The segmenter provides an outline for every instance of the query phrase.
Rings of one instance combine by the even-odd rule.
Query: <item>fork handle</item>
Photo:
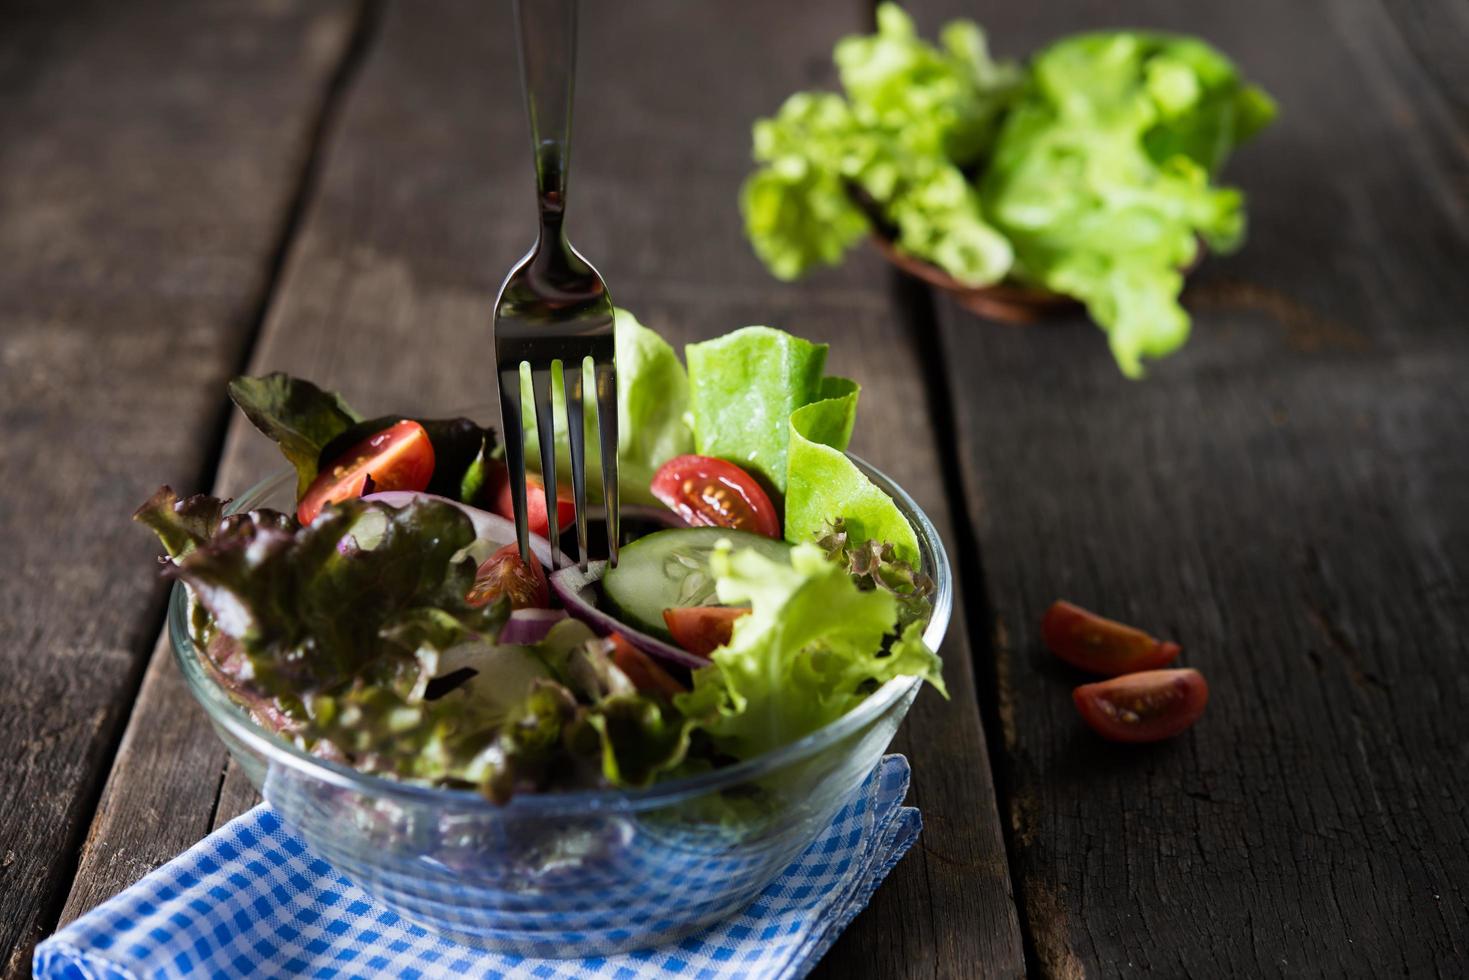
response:
[[[534,154],[539,211],[543,227],[553,228],[558,236],[565,205],[576,50],[577,0],[515,0],[514,7],[520,40],[520,61]]]

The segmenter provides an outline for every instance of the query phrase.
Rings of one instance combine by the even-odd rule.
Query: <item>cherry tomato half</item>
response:
[[[613,644],[613,659],[615,664],[629,679],[639,691],[671,697],[686,691],[685,687],[654,660],[615,631],[609,638]]]
[[[768,495],[748,473],[730,462],[706,456],[684,455],[670,460],[661,467],[652,480],[651,489],[654,496],[677,513],[687,523],[694,526],[716,526],[749,531],[778,539],[781,534],[777,512]]]
[[[297,516],[302,525],[311,523],[327,503],[334,503],[362,496],[370,486],[373,491],[422,491],[428,486],[435,467],[434,451],[426,430],[416,421],[404,420],[368,437],[350,448],[333,463],[323,467],[298,504]]]
[[[1102,617],[1065,601],[1058,600],[1047,611],[1041,623],[1042,638],[1054,654],[1067,663],[1094,674],[1113,676],[1164,667],[1178,657],[1182,648],[1176,643],[1159,641],[1140,630]]]
[[[504,595],[508,596],[512,609],[549,608],[549,588],[547,579],[539,560],[533,559],[528,563],[521,558],[517,542],[512,542],[499,549],[478,567],[474,583],[466,599],[475,607],[486,605]]]
[[[664,609],[663,615],[664,620],[676,644],[688,652],[708,658],[715,649],[729,643],[735,620],[749,613],[750,609],[735,607],[684,607]]]
[[[1171,738],[1191,726],[1203,713],[1209,695],[1207,683],[1197,669],[1179,669],[1144,671],[1078,687],[1073,692],[1073,700],[1084,721],[1096,732],[1109,740],[1134,743],[1151,742]]]
[[[534,474],[526,473],[527,510],[529,529],[532,534],[547,536],[549,531],[543,481]],[[514,521],[513,496],[503,461],[495,474],[495,512],[509,520]],[[558,528],[564,528],[575,519],[575,505],[569,491],[558,484],[556,501]]]

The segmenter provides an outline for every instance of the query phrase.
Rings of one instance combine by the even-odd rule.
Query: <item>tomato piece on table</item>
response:
[[[362,440],[320,471],[299,502],[296,516],[303,525],[311,523],[326,504],[357,498],[370,491],[423,491],[433,476],[435,461],[433,446],[424,427],[414,420],[403,420]]]
[[[522,560],[517,543],[513,542],[499,549],[478,567],[474,583],[466,598],[471,605],[477,607],[486,605],[503,596],[508,596],[512,609],[549,608],[549,584],[539,560],[533,558],[528,562]]]
[[[1113,676],[1161,668],[1174,661],[1182,650],[1177,643],[1160,641],[1139,629],[1102,617],[1066,601],[1058,600],[1047,611],[1041,623],[1042,638],[1051,651],[1068,664],[1094,674]]]
[[[653,659],[633,645],[621,635],[614,632],[609,637],[613,645],[613,662],[629,679],[640,692],[656,694],[670,698],[687,690],[682,684]]]
[[[1139,672],[1077,687],[1073,692],[1073,700],[1084,721],[1096,732],[1109,740],[1132,743],[1154,742],[1173,737],[1187,729],[1202,715],[1209,697],[1207,682],[1197,670],[1184,668]]]
[[[527,513],[530,533],[545,537],[549,534],[544,483],[540,477],[531,473],[526,473]],[[505,464],[500,462],[494,475],[495,487],[495,512],[509,520],[514,521],[513,497]],[[559,528],[564,528],[575,519],[575,505],[568,489],[558,484],[556,502],[556,515]]]
[[[769,497],[756,480],[738,466],[727,461],[707,456],[685,455],[669,460],[656,473],[651,484],[652,494],[691,526],[716,526],[749,531],[777,539],[781,537],[779,516]]]
[[[662,615],[675,643],[687,652],[708,658],[714,650],[728,643],[731,637],[735,620],[749,613],[747,608],[710,606],[706,607],[686,607],[665,609]]]

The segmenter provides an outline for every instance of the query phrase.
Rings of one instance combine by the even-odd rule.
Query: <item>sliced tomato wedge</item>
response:
[[[530,532],[544,537],[549,534],[544,483],[538,475],[526,473],[527,511]],[[495,512],[509,520],[514,521],[513,498],[504,462],[499,462],[494,473]],[[575,519],[575,505],[568,489],[558,485],[556,503],[558,528],[564,528]]]
[[[717,526],[749,531],[778,539],[781,535],[778,514],[769,497],[755,479],[735,464],[708,456],[686,455],[669,460],[656,472],[651,484],[652,494],[692,526]]]
[[[1068,602],[1058,600],[1049,608],[1041,623],[1042,639],[1055,655],[1067,663],[1094,674],[1113,676],[1164,667],[1178,657],[1181,647],[1176,643],[1159,641],[1141,630],[1097,615]]]
[[[1096,732],[1109,740],[1132,743],[1153,742],[1173,737],[1190,727],[1203,714],[1209,695],[1207,682],[1197,670],[1186,668],[1138,672],[1078,687],[1073,692],[1073,700],[1084,721]]]
[[[312,522],[325,505],[359,497],[369,491],[422,491],[428,486],[434,470],[435,458],[432,444],[424,427],[413,420],[403,420],[362,440],[321,470],[299,502],[297,516],[303,526]]]
[[[688,689],[650,657],[619,634],[614,632],[609,637],[613,644],[613,661],[640,692],[662,695],[670,698]]]
[[[508,596],[512,609],[549,608],[549,587],[547,577],[539,561],[534,558],[528,563],[521,558],[517,542],[512,542],[499,549],[478,567],[474,583],[466,598],[471,605],[477,607],[486,605],[503,596]]]
[[[685,607],[665,609],[662,615],[675,643],[688,652],[708,658],[714,650],[728,643],[731,637],[735,620],[749,613],[750,609],[735,607]]]

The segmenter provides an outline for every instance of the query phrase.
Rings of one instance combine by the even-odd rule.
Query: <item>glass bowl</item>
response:
[[[921,686],[915,678],[895,678],[838,721],[781,748],[723,769],[630,791],[603,790],[519,796],[500,806],[471,791],[431,788],[371,775],[315,757],[258,724],[216,683],[190,636],[188,596],[180,583],[170,597],[168,623],[174,654],[191,690],[230,752],[286,826],[328,863],[390,910],[446,938],[483,948],[539,958],[603,955],[667,943],[739,911],[756,897],[826,827],[842,804],[876,766]],[[936,583],[933,615],[923,636],[937,650],[952,614],[953,578],[945,550],[932,524],[907,493],[874,467],[853,456],[864,473],[893,498],[918,533],[923,569]],[[294,508],[295,475],[287,470],[260,483],[232,503],[231,512],[259,507]]]

